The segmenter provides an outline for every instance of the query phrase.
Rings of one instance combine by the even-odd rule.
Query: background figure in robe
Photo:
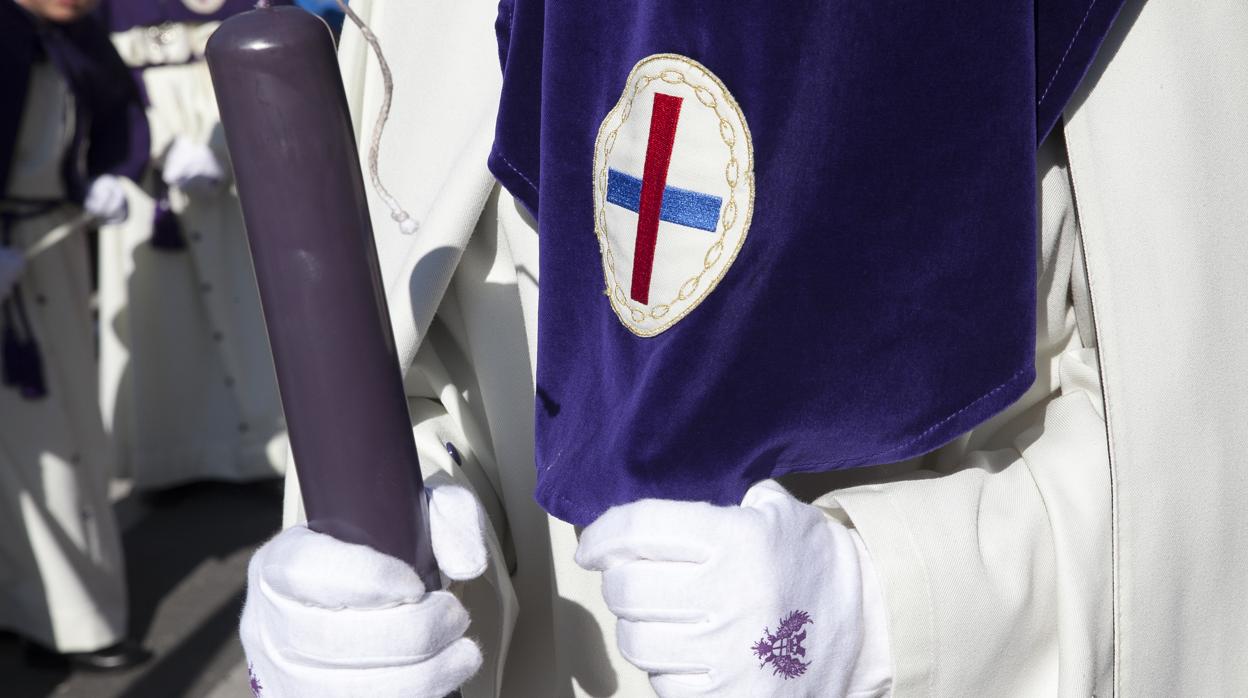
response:
[[[242,481],[281,475],[287,450],[284,425],[243,226],[220,129],[215,99],[203,55],[205,42],[223,19],[255,7],[251,0],[104,0],[100,9],[116,48],[139,82],[152,128],[150,153],[154,166],[142,189],[130,188],[131,218],[100,236],[101,397],[105,421],[117,445],[119,468],[142,489],[204,479]]]
[[[23,253],[59,226],[87,214],[99,221],[120,221],[126,214],[122,177],[137,177],[146,165],[147,126],[137,96],[101,25],[87,17],[95,0],[72,3],[31,0],[0,0],[0,225],[0,248],[11,272],[2,288],[3,383],[0,387],[0,627],[14,630],[41,648],[68,655],[81,666],[98,669],[122,668],[140,661],[145,654],[126,640],[127,598],[119,535],[106,492],[112,460],[98,411],[87,248],[83,234],[74,234],[33,258]]]

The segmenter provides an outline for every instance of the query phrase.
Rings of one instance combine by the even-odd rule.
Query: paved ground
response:
[[[246,668],[235,630],[243,596],[246,563],[253,549],[276,531],[280,523],[281,499],[278,481],[246,485],[204,484],[173,489],[154,496],[127,494],[116,504],[123,529],[131,598],[131,628],[156,657],[145,665],[124,673],[100,675],[26,666],[18,639],[0,633],[0,695],[15,698],[51,696],[75,698],[249,698]]]

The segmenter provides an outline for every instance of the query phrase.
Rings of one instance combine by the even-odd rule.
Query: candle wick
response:
[[[419,224],[403,207],[382,183],[378,165],[380,145],[385,126],[388,120],[394,91],[392,74],[377,37],[364,21],[350,8],[345,0],[337,0],[339,6],[351,21],[359,30],[377,57],[383,80],[383,99],[373,129],[368,154],[368,169],[372,185],[391,213],[391,217],[399,226],[402,233],[413,234],[418,230]]]

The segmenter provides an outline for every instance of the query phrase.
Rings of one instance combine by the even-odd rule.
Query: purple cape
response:
[[[39,21],[11,0],[0,0],[0,171],[0,196],[7,190],[7,180],[22,119],[32,65],[46,56],[66,80],[75,98],[77,128],[63,166],[66,190],[72,200],[82,201],[89,180],[104,174],[113,174],[138,180],[146,167],[149,155],[149,131],[142,103],[128,71],[114,50],[102,26],[92,17],[64,25]]]
[[[977,0],[925,3],[896,0],[807,2],[677,0],[602,3],[574,0],[503,0],[497,24],[504,82],[490,169],[538,220],[541,272],[537,383],[537,499],[552,514],[578,524],[588,523],[610,506],[649,496],[733,504],[757,480],[789,472],[840,469],[905,459],[937,448],[1013,403],[1034,381],[1036,225],[1035,150],[1060,116],[1120,8],[1123,0],[1037,0],[1036,4]],[[755,181],[753,223],[735,261],[712,293],[678,323],[657,336],[639,337],[621,325],[604,293],[603,265],[595,232],[594,155],[599,126],[620,97],[631,68],[647,55],[684,55],[709,68],[735,97],[752,134]]]

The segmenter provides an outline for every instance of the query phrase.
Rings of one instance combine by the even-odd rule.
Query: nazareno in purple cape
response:
[[[144,109],[130,75],[113,48],[103,27],[93,17],[67,24],[41,22],[10,0],[0,0],[0,200],[7,194],[33,65],[49,60],[65,80],[74,97],[76,128],[62,161],[61,171],[68,199],[81,203],[91,179],[109,173],[138,181],[147,165],[150,147],[149,132]],[[29,328],[20,286],[0,309],[0,389],[17,389],[26,399],[39,399],[48,393],[40,350]],[[7,212],[0,216],[0,244],[10,244],[9,227],[17,213]],[[25,202],[36,207],[56,202]]]
[[[0,0],[0,195],[7,190],[7,179],[15,149],[32,66],[38,61],[50,60],[65,79],[74,96],[78,128],[66,156],[63,171],[69,198],[81,202],[90,179],[105,174],[113,174],[139,180],[149,160],[150,144],[148,126],[142,103],[128,71],[114,49],[103,26],[93,16],[66,25],[39,21],[11,0]]]
[[[783,473],[842,469],[905,459],[937,448],[1011,404],[1034,382],[1036,224],[1035,153],[1082,79],[1123,0],[1036,0],[1035,4],[977,0],[931,3],[841,0],[814,2],[655,0],[643,3],[588,3],[577,0],[503,0],[496,25],[504,82],[490,169],[538,222],[541,271],[536,405],[537,499],[552,515],[584,525],[612,506],[647,497],[736,503],[753,482]],[[657,54],[678,54],[706,66],[734,96],[752,136],[755,188],[752,224],[736,258],[713,292],[676,324],[654,336],[638,336],[622,325],[604,292],[604,265],[595,231],[595,138],[639,60]]]

